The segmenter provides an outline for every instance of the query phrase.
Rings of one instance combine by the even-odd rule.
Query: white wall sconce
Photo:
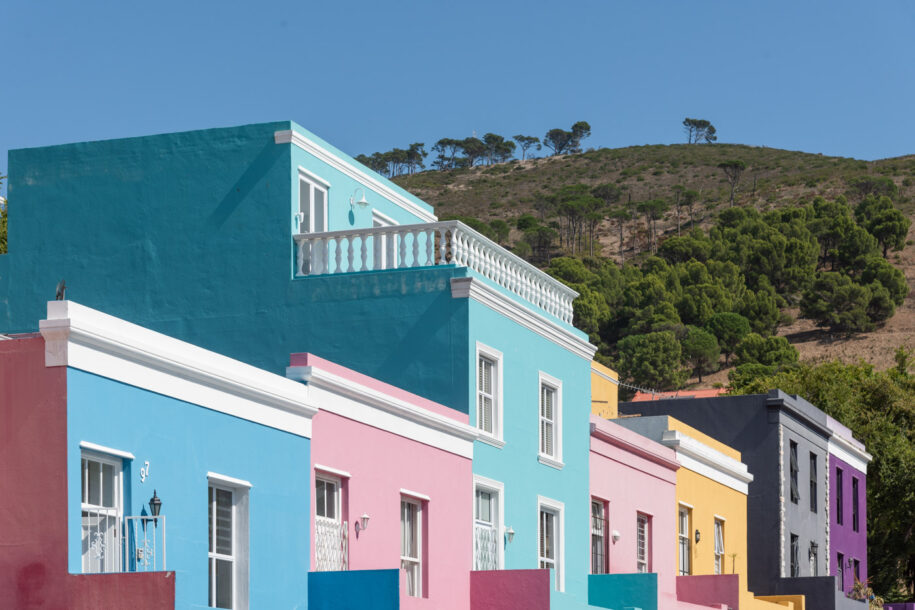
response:
[[[369,206],[369,202],[366,200],[365,193],[364,189],[361,187],[357,187],[349,199],[351,210],[355,211],[357,205],[361,208],[366,208]],[[356,202],[356,194],[361,191],[362,193],[361,198]]]
[[[620,540],[621,536],[620,532],[617,530],[613,530],[611,534],[612,540],[614,544],[618,542]]]
[[[512,543],[515,533],[513,529],[512,529],[510,525],[505,532],[507,540],[509,544]]]
[[[357,532],[367,530],[368,524],[370,517],[367,513],[364,513],[359,519],[355,526]]]
[[[304,221],[305,216],[303,212],[298,212],[294,214],[294,218],[297,224],[297,227],[301,228],[301,225]]]

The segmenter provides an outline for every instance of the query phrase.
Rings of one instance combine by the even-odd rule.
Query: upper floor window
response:
[[[818,509],[817,496],[817,456],[811,452],[809,458],[809,488],[810,498],[809,500],[811,513],[812,512],[816,513]]]
[[[650,518],[647,514],[637,513],[637,572],[642,573],[646,573],[651,571],[650,558],[651,531],[650,526]]]
[[[608,573],[607,556],[607,512],[605,503],[597,499],[592,499],[591,506],[591,574],[601,574]]]
[[[250,483],[210,473],[208,490],[209,545],[208,550],[209,572],[209,607],[231,610],[248,609],[248,494]]]
[[[502,436],[502,370],[502,353],[478,343],[477,348],[477,368],[476,401],[477,427],[489,437],[497,442],[501,442]]]
[[[818,576],[818,544],[815,542],[811,542],[809,550],[810,572],[810,576]]]
[[[799,502],[798,473],[798,447],[796,442],[790,440],[789,457],[790,481],[790,501],[795,504]]]
[[[422,597],[422,542],[421,538],[422,526],[422,512],[420,503],[414,499],[401,498],[401,568],[406,574],[406,596]]]
[[[845,571],[844,554],[840,553],[837,553],[837,565],[836,567],[837,573],[838,591],[845,591]]]
[[[323,476],[315,478],[315,571],[338,571],[347,569],[347,529],[346,524],[342,519],[342,498],[340,480],[333,478]]]
[[[839,525],[843,524],[844,514],[844,481],[843,470],[840,468],[836,468],[836,520]]]
[[[859,530],[859,486],[857,477],[852,477],[852,523],[853,531],[858,532]]]
[[[561,467],[562,453],[561,429],[562,413],[561,381],[541,372],[539,378],[539,451],[541,462],[557,467]]]
[[[681,505],[678,514],[678,559],[679,575],[691,575],[691,541],[690,537],[691,525],[691,510],[687,507]]]
[[[83,453],[81,460],[81,484],[82,569],[83,573],[106,572],[116,572],[121,570],[121,538],[120,534],[122,511],[122,459],[95,454]]]
[[[475,476],[474,519],[474,545],[473,570],[495,570],[501,568],[502,542],[501,512],[503,487],[501,483]]]
[[[314,176],[299,170],[299,202],[298,227],[299,233],[327,232],[327,221],[328,211],[327,207],[328,197],[328,189],[326,183],[322,183]]]
[[[724,521],[716,518],[714,521],[714,574],[724,574],[724,559],[725,555],[724,538]]]

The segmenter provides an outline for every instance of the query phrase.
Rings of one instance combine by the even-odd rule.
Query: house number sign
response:
[[[144,466],[140,468],[140,474],[141,482],[145,482],[149,475],[149,461],[145,461]]]

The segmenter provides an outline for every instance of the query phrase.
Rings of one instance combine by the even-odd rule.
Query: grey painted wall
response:
[[[670,415],[741,452],[743,461],[754,476],[748,495],[748,586],[754,593],[763,594],[776,591],[776,581],[783,576],[790,576],[790,538],[792,533],[799,537],[799,567],[801,576],[811,576],[811,568],[808,553],[812,541],[818,545],[818,574],[827,575],[828,471],[826,415],[807,402],[779,391],[768,394],[714,398],[670,399],[646,402],[622,402],[619,407],[620,414]],[[792,439],[798,446],[798,503],[790,501],[790,466],[789,443]],[[811,512],[809,498],[810,453],[817,457],[817,512]]]

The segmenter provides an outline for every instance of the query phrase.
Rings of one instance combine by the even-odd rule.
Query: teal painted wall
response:
[[[344,609],[363,610],[396,610],[400,609],[399,586],[399,570],[365,570],[334,572],[312,572],[308,574],[309,588],[309,610],[340,610]]]
[[[162,502],[162,514],[166,516],[167,568],[176,572],[176,608],[206,607],[208,599],[208,471],[249,481],[250,601],[251,608],[303,608],[307,599],[307,584],[309,536],[308,517],[310,504],[310,440],[75,369],[68,369],[67,380],[69,572],[81,573],[80,463],[81,440],[132,453],[136,460],[124,460],[124,515],[141,515],[155,489]],[[141,483],[139,470],[149,460],[149,478]]]
[[[588,586],[591,605],[614,610],[622,610],[630,608],[638,608],[642,610],[658,610],[658,589],[656,573],[639,573],[637,574],[605,574],[588,576]]]

